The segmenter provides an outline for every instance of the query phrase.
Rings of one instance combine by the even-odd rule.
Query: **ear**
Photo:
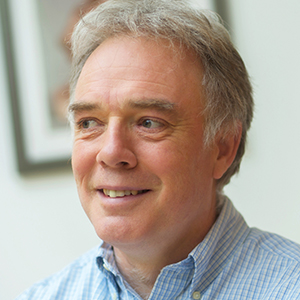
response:
[[[217,149],[217,156],[214,167],[213,174],[214,179],[220,179],[230,166],[234,160],[240,143],[242,132],[242,126],[239,121],[236,132],[234,133],[230,133],[225,136],[220,131],[217,135],[215,142],[215,145]]]

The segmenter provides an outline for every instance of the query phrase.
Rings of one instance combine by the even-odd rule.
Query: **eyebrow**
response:
[[[175,106],[175,104],[170,102],[170,101],[163,99],[141,99],[137,100],[130,100],[129,102],[129,106],[133,108],[151,108],[163,111],[170,111],[174,110]]]
[[[167,100],[163,99],[141,99],[137,100],[129,100],[128,103],[129,107],[133,108],[148,109],[156,109],[162,111],[170,111],[168,112],[174,111],[176,105]],[[102,106],[100,103],[95,103],[97,104],[92,103],[82,102],[79,102],[75,103],[69,104],[68,111],[71,114],[86,111],[101,110]]]
[[[99,104],[95,104],[83,102],[77,102],[79,103],[74,103],[70,104],[68,108],[68,112],[71,114],[72,113],[83,111],[88,111],[97,110],[101,109],[101,105]]]

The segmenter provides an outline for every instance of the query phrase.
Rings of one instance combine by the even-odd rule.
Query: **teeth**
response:
[[[114,198],[118,197],[122,197],[132,195],[136,195],[143,192],[144,191],[130,190],[126,190],[122,191],[118,190],[113,190],[103,189],[103,193],[107,196]]]
[[[116,193],[116,197],[123,197],[125,195],[124,191],[116,191],[115,195]]]
[[[116,197],[116,191],[112,190],[109,192],[110,197]]]
[[[132,190],[131,193],[133,195],[137,195],[138,193],[138,191],[136,190]]]

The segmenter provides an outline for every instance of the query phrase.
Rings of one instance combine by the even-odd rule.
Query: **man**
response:
[[[247,131],[251,123],[253,106],[250,83],[244,64],[230,41],[228,34],[213,13],[191,9],[185,2],[177,0],[110,0],[86,15],[77,27],[72,38],[73,68],[71,87],[70,119],[74,130],[72,165],[82,205],[102,242],[100,246],[86,254],[57,274],[37,284],[17,299],[300,299],[300,247],[283,238],[248,227],[242,217],[222,192],[223,187],[238,170],[244,151]]]

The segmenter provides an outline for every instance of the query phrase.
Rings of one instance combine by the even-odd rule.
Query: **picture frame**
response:
[[[71,152],[72,144],[70,127],[63,112],[64,107],[61,97],[67,94],[67,90],[63,91],[62,87],[66,86],[69,75],[70,62],[68,61],[67,46],[63,44],[63,35],[66,35],[67,19],[72,17],[72,12],[83,2],[81,0],[0,0],[1,22],[6,71],[13,123],[18,171],[23,174],[54,169],[71,169]],[[213,9],[220,13],[228,24],[228,13],[226,9],[226,0],[193,0],[193,2],[203,2],[207,8]],[[51,106],[55,103],[61,103],[56,106]]]
[[[71,132],[66,116],[66,103],[64,109],[64,116],[54,113],[53,105],[56,89],[68,86],[69,66],[67,47],[62,43],[64,30],[67,25],[67,15],[71,15],[72,11],[79,5],[80,0],[50,0],[1,0],[0,4],[1,16],[2,35],[5,58],[5,64],[14,131],[14,139],[16,148],[17,166],[20,173],[24,174],[53,169],[70,169],[71,147],[72,147]],[[61,91],[60,96],[69,90]],[[48,15],[52,7],[52,16]],[[51,16],[56,20],[50,20]],[[50,26],[49,21],[53,22]]]

